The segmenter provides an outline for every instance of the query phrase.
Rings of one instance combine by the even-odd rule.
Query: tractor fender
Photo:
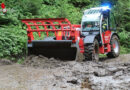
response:
[[[114,34],[115,35],[120,39],[119,35],[117,33],[113,32],[111,34],[110,40]]]
[[[85,37],[84,40],[84,44],[89,44],[93,43],[93,42],[97,35],[89,35]]]

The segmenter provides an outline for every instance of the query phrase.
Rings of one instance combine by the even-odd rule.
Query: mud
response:
[[[120,55],[120,57],[114,59],[102,58],[101,58],[99,62],[86,61],[82,62],[70,61],[57,60],[53,58],[49,58],[49,59],[45,57],[40,55],[38,56],[30,56],[24,61],[23,65],[9,63],[8,65],[3,63],[0,60],[0,90],[129,90],[130,86],[130,54],[125,54],[127,55]],[[8,62],[10,61],[6,60],[4,60]]]

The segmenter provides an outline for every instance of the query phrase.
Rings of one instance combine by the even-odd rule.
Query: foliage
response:
[[[120,49],[121,54],[125,54],[130,53],[130,49],[127,48],[123,46],[121,46],[121,51]]]
[[[27,51],[25,49],[26,44],[25,46],[26,39],[25,35],[26,37],[26,32],[21,29],[21,28],[13,26],[8,26],[10,27],[4,27],[0,29],[0,52],[1,50],[0,55],[1,59],[3,57],[13,56],[11,57],[18,57],[16,56],[22,57],[20,56],[24,54],[23,52]],[[20,32],[18,31],[21,30]]]
[[[120,32],[119,34],[120,38],[120,42],[122,46],[122,48],[121,48],[123,52],[126,52],[130,53],[130,38],[129,40],[130,36],[130,32],[122,31],[124,32]],[[126,51],[124,51],[124,50],[125,50]]]

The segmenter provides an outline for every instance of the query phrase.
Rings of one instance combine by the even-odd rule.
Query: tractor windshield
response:
[[[82,31],[88,31],[95,30],[93,31],[97,30],[100,30],[99,26],[99,22],[97,21],[85,21],[87,22],[83,22],[82,25]]]

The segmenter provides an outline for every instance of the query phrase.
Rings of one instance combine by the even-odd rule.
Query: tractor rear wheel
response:
[[[112,37],[110,42],[111,46],[111,53],[110,51],[107,55],[108,58],[114,58],[119,56],[120,52],[120,45],[118,37],[115,35],[113,36]]]
[[[94,44],[88,44],[84,45],[85,51],[84,52],[85,60],[92,60],[97,62],[99,59],[99,44],[97,39],[95,39],[93,43]]]

